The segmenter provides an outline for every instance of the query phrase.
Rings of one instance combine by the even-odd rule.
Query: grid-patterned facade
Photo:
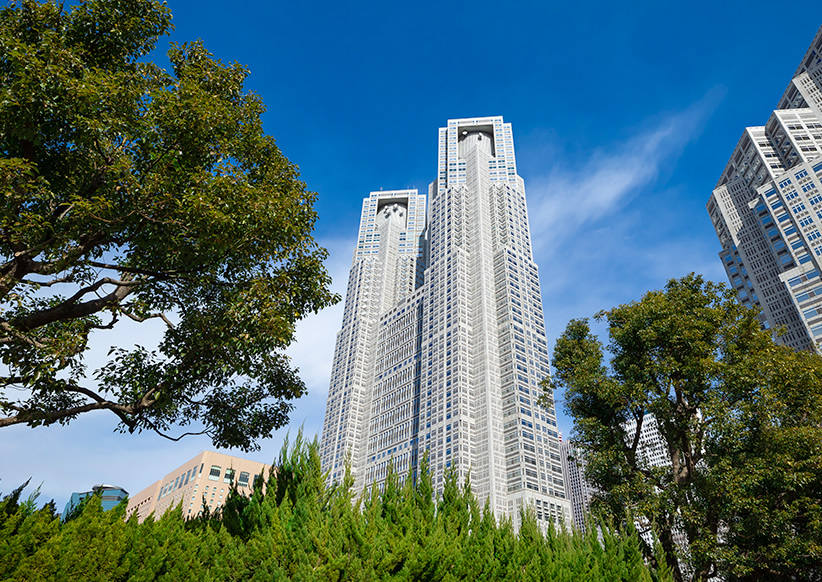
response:
[[[562,465],[565,475],[565,479],[571,504],[574,528],[585,533],[587,519],[593,497],[597,490],[590,486],[585,477],[586,460],[583,452],[570,441],[562,441],[561,448]]]
[[[593,498],[597,496],[598,490],[590,485],[585,476],[586,459],[584,451],[574,445],[572,441],[566,441],[561,444],[563,464],[572,507],[574,526],[581,531],[586,531],[586,523]],[[658,467],[671,467],[670,455],[667,443],[659,429],[658,420],[651,414],[645,414],[642,419],[636,451],[638,466],[643,469]],[[642,516],[636,516],[635,523],[640,534],[650,546],[654,543],[650,522]],[[630,447],[636,437],[637,425],[636,418],[623,423],[625,444]],[[678,528],[673,532],[675,541],[682,548],[686,548],[688,544],[683,532]]]
[[[126,512],[126,517],[136,514],[140,523],[152,514],[157,519],[168,510],[180,506],[183,517],[192,518],[200,514],[204,506],[212,512],[222,507],[232,486],[236,487],[243,494],[250,495],[257,475],[267,480],[270,467],[265,464],[212,451],[204,451],[140,492],[130,497]]]
[[[341,330],[337,333],[332,371],[323,429],[321,456],[324,470],[329,471],[330,479],[340,481],[344,473],[346,462],[350,463],[357,480],[355,486],[359,490],[365,484],[366,462],[376,455],[369,444],[372,440],[369,435],[374,428],[372,421],[372,406],[381,406],[382,399],[372,404],[379,356],[377,352],[380,317],[421,285],[425,259],[424,233],[426,224],[426,197],[415,190],[374,191],[363,202],[359,234],[349,278]]]
[[[819,348],[822,337],[822,288],[822,235],[819,230],[822,223],[822,56],[822,28],[820,28],[788,87],[765,126],[747,128],[732,154],[708,203],[707,208],[722,246],[719,254],[728,276],[742,303],[761,307],[763,325],[767,328],[782,328],[785,332],[774,337],[777,341],[798,349]]]
[[[520,507],[531,506],[543,522],[559,519],[570,521],[570,506],[565,491],[553,403],[541,403],[539,382],[550,373],[537,267],[532,256],[524,185],[516,170],[511,126],[498,117],[450,120],[439,132],[437,179],[429,186],[429,220],[425,233],[419,230],[413,253],[417,260],[414,284],[389,297],[395,287],[383,285],[381,295],[369,294],[369,321],[362,321],[366,310],[361,293],[361,250],[379,258],[389,239],[381,237],[378,246],[357,248],[351,273],[342,330],[338,338],[322,443],[323,462],[332,479],[340,479],[347,454],[358,486],[383,482],[390,463],[400,472],[415,471],[422,455],[427,451],[435,487],[441,490],[447,472],[453,471],[461,483],[468,477],[482,504],[487,500],[496,515],[518,517]],[[357,385],[346,380],[352,362],[362,361],[363,380]],[[347,328],[359,328],[363,341],[350,343]],[[360,231],[360,246],[370,215],[364,209]],[[384,268],[381,259],[373,259],[375,272]],[[411,279],[394,279],[400,286]]]

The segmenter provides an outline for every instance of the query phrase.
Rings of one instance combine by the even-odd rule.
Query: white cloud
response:
[[[342,318],[344,295],[351,263],[352,250],[356,244],[356,239],[335,239],[317,241],[330,251],[325,265],[332,279],[332,290],[343,298],[337,305],[325,309],[317,314],[311,314],[297,324],[296,340],[286,351],[300,370],[300,376],[311,391],[323,390],[327,391],[336,334],[340,327]]]
[[[277,432],[272,441],[272,447],[278,451],[285,436],[289,429],[293,435],[299,427],[303,426],[306,436],[310,438],[321,433],[333,357],[336,335],[340,327],[342,319],[344,297],[351,261],[352,251],[356,244],[356,239],[325,239],[317,242],[329,250],[329,256],[325,264],[332,278],[331,290],[343,297],[339,303],[316,314],[312,314],[298,323],[295,342],[288,348],[287,353],[291,358],[294,365],[299,368],[299,376],[305,383],[308,391],[307,395],[294,403],[295,407],[290,415],[291,425]]]
[[[72,491],[87,491],[96,483],[115,483],[135,494],[203,450],[214,450],[211,440],[203,436],[187,437],[176,443],[149,432],[131,435],[113,432],[118,420],[108,411],[82,415],[68,426],[55,425],[45,428],[18,426],[3,428],[0,435],[0,492],[8,493],[27,479],[33,479],[24,496],[42,482],[42,502],[54,498],[61,512]],[[342,302],[298,322],[297,341],[287,350],[308,388],[308,394],[294,403],[290,426],[280,429],[271,438],[261,442],[261,450],[250,454],[234,451],[225,452],[270,464],[278,454],[286,434],[290,431],[293,436],[301,425],[309,439],[321,432],[335,339],[342,317]],[[90,372],[106,362],[108,349],[113,344],[128,347],[136,344],[155,349],[162,336],[164,324],[152,321],[144,324],[121,322],[110,334],[98,334],[85,358]],[[332,290],[342,295],[346,286],[354,240],[332,240],[317,241],[331,251],[325,265],[332,277]]]
[[[664,167],[674,163],[686,145],[698,136],[707,118],[716,107],[724,94],[722,90],[712,90],[685,111],[664,117],[634,136],[607,149],[599,149],[592,152],[581,162],[574,164],[563,163],[562,159],[546,160],[545,167],[553,168],[547,175],[529,179],[528,189],[530,205],[532,242],[535,249],[551,248],[573,236],[577,236],[581,228],[611,214],[628,203],[640,190],[653,184]]]
[[[532,242],[536,261],[539,266],[549,350],[570,319],[591,317],[598,311],[638,299],[649,290],[662,287],[668,279],[696,271],[712,277],[721,277],[711,225],[704,211],[704,202],[711,193],[668,184],[667,175],[672,173],[684,149],[698,138],[709,117],[724,95],[724,90],[716,88],[682,112],[655,117],[623,142],[587,153],[584,158],[570,156],[549,143],[542,150],[549,152],[542,166],[551,169],[541,176],[529,176],[527,185]],[[567,435],[572,424],[559,406],[558,424]],[[605,332],[604,326],[595,323],[594,328],[601,333]]]

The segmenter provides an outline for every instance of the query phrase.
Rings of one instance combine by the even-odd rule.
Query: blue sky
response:
[[[636,298],[691,270],[722,281],[718,242],[703,207],[744,127],[764,124],[822,21],[822,4],[799,0],[782,10],[771,2],[434,2],[396,3],[171,1],[177,43],[202,38],[206,47],[224,62],[237,61],[250,67],[247,88],[260,94],[268,108],[265,125],[311,189],[319,192],[316,237],[331,253],[327,264],[337,291],[343,293],[358,225],[361,201],[371,190],[415,187],[425,192],[435,173],[437,131],[449,118],[502,115],[513,127],[519,174],[525,179],[535,257],[540,273],[550,348],[568,321]],[[39,429],[12,427],[0,431],[0,491],[8,491],[28,478],[62,508],[71,493],[101,482],[114,483],[136,493],[212,444],[198,436],[174,443],[152,434],[114,434],[115,416],[101,411],[66,427]],[[310,390],[293,411],[291,431],[302,425],[310,436],[321,431],[334,337],[341,320],[341,304],[301,323],[292,354]],[[156,343],[160,328],[148,324],[114,331],[95,339],[87,362],[100,365],[110,344]],[[249,457],[265,462],[275,459],[287,429],[283,429]],[[567,436],[572,425],[561,413],[560,425]]]

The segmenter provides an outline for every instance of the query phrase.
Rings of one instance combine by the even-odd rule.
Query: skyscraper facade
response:
[[[415,437],[417,425],[412,426],[419,404],[419,353],[404,341],[401,351],[390,350],[389,358],[378,362],[381,369],[405,352],[406,358],[391,364],[390,379],[383,370],[377,383],[378,351],[384,355],[386,346],[379,341],[380,317],[397,304],[413,295],[419,300],[419,293],[414,293],[420,285],[425,262],[424,234],[426,219],[426,198],[415,190],[373,192],[363,202],[358,240],[349,276],[342,326],[337,336],[324,423],[321,452],[324,470],[330,471],[331,480],[341,480],[346,461],[350,462],[357,478],[356,487],[360,490],[365,483],[365,467],[369,466],[372,474],[392,456],[396,470],[405,471],[412,465],[411,454],[416,455]],[[397,378],[405,378],[403,399],[393,389],[387,401],[381,395],[387,385]],[[384,434],[371,440],[368,436],[380,432],[378,427],[391,425],[391,439]],[[384,463],[368,462],[366,458],[376,456],[375,442],[383,442],[378,452]],[[372,405],[382,412],[372,415]],[[419,335],[413,330],[405,334]]]
[[[560,451],[568,496],[571,504],[573,523],[574,527],[582,532],[586,532],[586,523],[591,506],[591,502],[597,491],[590,485],[585,476],[586,459],[583,451],[578,448],[570,440],[564,440],[560,446]]]
[[[589,484],[585,476],[586,459],[585,452],[570,441],[565,441],[560,445],[569,497],[571,501],[574,526],[581,531],[586,532],[592,500],[597,497],[602,498],[604,494]],[[671,459],[667,443],[659,428],[659,424],[653,414],[648,413],[643,416],[636,445],[636,455],[637,465],[644,470],[663,467],[672,469]],[[634,524],[639,534],[652,548],[656,542],[653,523],[646,515],[634,514]],[[678,522],[672,530],[673,539],[682,556],[687,556],[691,550],[683,527]],[[637,419],[631,419],[622,424],[624,439],[627,447],[632,445],[637,433]]]
[[[569,497],[572,507],[573,523],[579,530],[584,531],[592,500],[599,492],[585,479],[585,468],[587,463],[584,451],[567,440],[561,443],[561,453]],[[667,445],[655,417],[649,413],[643,417],[636,449],[638,463],[642,468],[663,467],[670,467],[671,463]],[[622,424],[626,445],[630,446],[635,438],[637,427],[637,421],[633,419]],[[647,520],[638,516],[637,527]],[[648,527],[641,527],[638,531],[643,532]],[[646,541],[650,542],[651,538],[647,536]]]
[[[819,349],[822,342],[822,187],[822,28],[820,28],[777,106],[764,126],[746,128],[708,201],[707,208],[722,247],[719,254],[729,279],[743,304],[758,306],[762,311],[761,317],[764,328],[784,329],[783,334],[775,334],[776,341],[798,349]]]
[[[414,476],[426,452],[435,486],[439,491],[449,470],[463,483],[468,477],[481,503],[487,502],[496,515],[518,519],[520,509],[529,506],[546,525],[553,520],[570,520],[570,506],[565,492],[553,401],[541,398],[540,381],[550,374],[537,266],[533,261],[523,179],[517,174],[511,127],[500,116],[451,120],[439,130],[437,179],[429,186],[428,199],[414,190],[374,192],[363,202],[359,237],[349,278],[342,328],[337,337],[321,447],[323,465],[332,480],[341,480],[347,461],[354,474],[356,488],[383,483],[390,466],[400,473]]]

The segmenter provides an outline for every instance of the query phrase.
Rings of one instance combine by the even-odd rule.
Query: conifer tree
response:
[[[317,441],[307,442],[299,435],[292,446],[286,446],[280,456],[284,471],[273,471],[263,492],[261,476],[250,498],[237,498],[227,511],[206,514],[205,518],[185,520],[179,506],[155,519],[151,517],[140,524],[135,516],[123,521],[124,507],[103,513],[98,496],[91,499],[71,522],[61,523],[48,504],[36,512],[18,502],[22,489],[0,501],[0,579],[15,581],[87,580],[170,581],[314,581],[332,582],[381,580],[442,582],[486,580],[519,582],[526,580],[576,581],[652,580],[639,549],[637,536],[603,529],[603,545],[594,534],[570,533],[549,528],[544,535],[531,510],[525,510],[519,535],[515,533],[509,519],[498,524],[487,503],[481,512],[467,480],[460,488],[455,473],[448,474],[442,496],[434,501],[426,461],[418,474],[409,473],[402,482],[392,469],[383,488],[373,487],[365,498],[354,499],[350,468],[341,483],[326,488],[319,462]],[[670,577],[663,572],[653,580],[670,582]]]

